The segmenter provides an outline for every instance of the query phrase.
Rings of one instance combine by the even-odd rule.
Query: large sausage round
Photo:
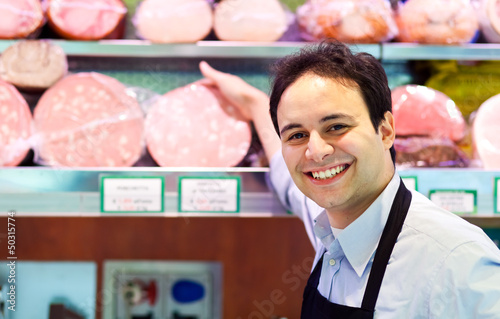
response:
[[[36,31],[41,28],[44,23],[44,15],[40,0],[0,0],[0,39],[10,39],[25,38],[32,34]]]
[[[488,169],[500,169],[500,94],[497,94],[481,104],[476,113],[473,123],[473,141],[476,152],[484,167]]]
[[[125,86],[115,79],[105,75],[93,73],[79,73],[65,77],[44,93],[35,107],[34,114],[35,129],[37,137],[35,151],[38,161],[42,164],[54,166],[87,167],[100,167],[113,166],[120,167],[133,165],[140,158],[143,148],[143,113],[137,101],[127,94]]]
[[[8,47],[0,56],[0,78],[14,85],[21,90],[36,91],[45,90],[54,84],[66,74],[68,70],[67,58],[62,48],[53,44],[47,40],[26,40],[19,41]]]
[[[231,41],[255,41],[272,42],[277,40],[284,34],[288,27],[286,13],[278,0],[223,0],[215,6],[214,19],[214,31],[216,35],[220,40]]]
[[[191,84],[171,91],[162,96],[149,110],[146,119],[146,138],[148,150],[154,159],[160,166],[171,167],[227,167],[236,166],[247,154],[251,141],[251,130],[248,123],[237,119],[235,111],[230,107],[222,107],[214,94],[203,85]]]
[[[121,0],[49,0],[47,11],[48,22],[52,29],[61,36],[65,38],[77,40],[99,40],[108,37],[120,27],[127,12],[127,9]]]
[[[29,138],[31,137],[32,129],[32,116],[28,104],[15,87],[8,83],[0,80],[0,166],[16,166],[25,158],[30,148]]]
[[[135,24],[139,37],[149,40],[156,43],[187,43],[199,41],[206,37],[212,29],[213,21],[213,15],[211,7],[206,0],[146,0],[141,3],[137,9],[134,19]]]
[[[466,123],[461,113],[453,101],[448,96],[441,92],[425,86],[413,85],[406,85],[397,87],[392,90],[392,103],[393,113],[396,125],[396,135],[401,136],[409,136],[413,135],[446,138],[456,142],[462,139],[466,132]]]

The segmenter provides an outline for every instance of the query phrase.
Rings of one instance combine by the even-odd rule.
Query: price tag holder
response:
[[[456,214],[462,215],[465,214],[477,214],[477,190],[429,190],[429,199],[439,206]]]
[[[238,213],[240,209],[240,190],[241,178],[238,176],[231,177],[227,176],[219,177],[200,177],[187,176],[183,177],[179,177],[179,189],[178,212],[211,212]]]
[[[100,182],[101,198],[101,212],[105,213],[120,212],[164,212],[164,176],[146,176],[142,177],[130,176],[119,176],[101,176]]]
[[[496,177],[494,180],[494,196],[493,194],[494,202],[494,213],[496,214],[500,214],[500,194],[499,196],[500,188],[500,177]]]
[[[415,190],[418,191],[418,181],[417,176],[403,176],[401,177],[407,189],[411,190]]]

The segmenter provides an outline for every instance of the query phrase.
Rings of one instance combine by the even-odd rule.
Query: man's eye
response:
[[[331,126],[329,130],[332,131],[336,131],[341,130],[347,127],[346,125],[342,124],[337,124],[332,126]]]
[[[301,133],[296,133],[292,135],[289,137],[289,141],[290,140],[300,139],[305,137],[305,134]]]

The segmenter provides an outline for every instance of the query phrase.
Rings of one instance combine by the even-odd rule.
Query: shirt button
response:
[[[330,259],[329,262],[330,265],[333,266],[337,263],[336,262],[334,259]]]

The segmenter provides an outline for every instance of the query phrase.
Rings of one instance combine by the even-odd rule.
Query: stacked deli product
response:
[[[15,166],[21,163],[30,149],[29,139],[32,134],[32,116],[28,105],[24,98],[14,86],[4,81],[0,80],[0,166]]]
[[[34,112],[35,142],[34,149],[37,162],[41,164],[60,167],[121,167],[133,165],[142,155],[144,122],[142,110],[135,98],[128,94],[125,86],[115,79],[105,75],[93,72],[83,72],[64,77],[44,93],[36,105]]]
[[[396,125],[396,139],[394,145],[396,152],[396,162],[398,166],[421,167],[465,167],[469,165],[469,160],[466,155],[457,145],[466,135],[467,126],[465,120],[453,101],[443,93],[427,87],[418,85],[405,85],[397,87],[392,90],[392,103],[393,113]]]
[[[478,34],[479,28],[477,18],[470,0],[407,0],[398,7],[396,15],[396,21],[399,29],[399,33],[396,40],[400,42],[412,42],[426,44],[460,44],[472,42]]]
[[[473,143],[475,151],[484,168],[489,169],[500,169],[500,93],[490,98],[480,105],[474,117],[472,128]]]
[[[45,23],[45,19],[43,9],[40,0],[0,0],[0,39],[15,39],[26,38],[35,35]]]
[[[213,25],[213,14],[212,9],[206,0],[144,0],[138,5],[134,18],[134,23],[138,37],[148,40],[155,43],[191,43],[201,40],[207,36],[211,30]]]
[[[287,15],[284,7],[279,0],[223,0],[216,4],[214,11],[214,31],[218,39],[226,41],[251,41],[274,42],[281,38],[288,28],[288,24]]]
[[[211,90],[202,85],[194,83],[173,90],[160,97],[148,111],[146,119],[146,141],[149,152],[158,165],[168,167],[227,167],[239,165],[247,153],[252,139],[251,129],[248,123],[241,118],[236,109],[221,102]]]
[[[119,38],[123,37],[125,24],[125,18],[127,9],[121,0],[48,0],[47,9],[47,15],[48,23],[53,30],[63,38],[75,40],[98,40],[106,38]]]
[[[393,13],[388,0],[308,0],[306,3],[298,7],[296,13],[301,32],[302,38],[309,41],[315,41],[327,38],[334,38],[340,41],[348,43],[375,43],[388,41],[394,38],[398,32],[394,19]]]

